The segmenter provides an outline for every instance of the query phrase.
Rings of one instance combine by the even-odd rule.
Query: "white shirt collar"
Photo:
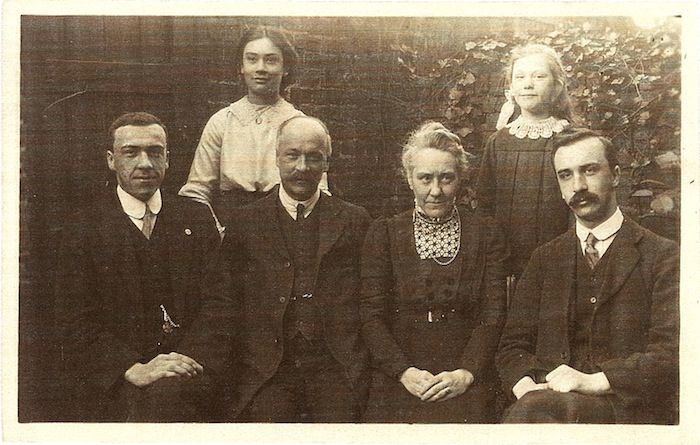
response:
[[[593,233],[593,234],[597,240],[602,241],[606,240],[616,234],[620,229],[624,220],[623,214],[618,207],[612,216],[602,223],[592,229],[587,228],[581,224],[577,219],[576,224],[576,234],[580,241],[585,243],[585,241],[589,233]]]
[[[304,218],[306,218],[313,210],[320,198],[320,189],[317,189],[313,195],[307,201],[298,201],[293,198],[287,193],[282,184],[279,185],[279,198],[282,205],[289,215],[295,220],[297,219],[297,205],[300,203],[304,205]]]
[[[141,219],[144,217],[146,207],[146,203],[136,198],[125,191],[118,184],[117,189],[117,194],[124,212],[132,218]],[[157,214],[159,213],[162,207],[162,199],[160,189],[157,189],[155,193],[150,197],[147,203],[152,213]]]

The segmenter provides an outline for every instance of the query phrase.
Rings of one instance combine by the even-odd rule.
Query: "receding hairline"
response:
[[[316,129],[318,131],[316,135],[323,144],[326,150],[327,154],[331,154],[331,139],[327,126],[319,119],[311,116],[303,115],[299,115],[288,119],[281,124],[278,130],[277,137],[277,148],[279,148],[280,141],[282,140],[289,127],[297,124],[297,121],[300,125],[303,121],[308,122],[313,122]]]

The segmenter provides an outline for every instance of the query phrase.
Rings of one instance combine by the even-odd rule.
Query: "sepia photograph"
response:
[[[694,273],[698,266],[697,13],[694,3],[605,3],[361,2],[200,2],[7,2],[3,4],[3,441],[317,443],[692,443],[695,436],[698,301]]]

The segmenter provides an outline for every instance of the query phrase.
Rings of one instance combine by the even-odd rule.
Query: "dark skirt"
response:
[[[388,376],[378,369],[374,369],[369,394],[369,398],[363,420],[367,422],[382,423],[491,423],[496,421],[493,405],[497,386],[494,382],[495,370],[492,369],[477,377],[474,383],[461,395],[448,400],[435,402],[425,402],[408,392],[397,378]],[[431,323],[427,321],[427,313],[420,311],[400,312],[394,324],[394,337],[401,348],[415,367],[429,371],[435,375],[443,371],[450,371],[460,368],[459,362],[464,347],[469,339],[464,327],[466,323],[460,313],[450,313],[448,317]]]

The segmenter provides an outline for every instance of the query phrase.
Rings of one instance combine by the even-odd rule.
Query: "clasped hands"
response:
[[[558,392],[578,392],[583,394],[594,395],[604,394],[610,390],[610,384],[607,378],[603,372],[592,374],[584,373],[564,364],[562,364],[545,376],[545,383],[536,383],[530,376],[525,376],[514,385],[512,391],[516,398],[519,399],[529,392],[538,390],[549,389]]]
[[[467,390],[474,380],[473,374],[465,369],[459,369],[452,371],[444,371],[436,375],[428,371],[419,369],[414,367],[410,367],[405,370],[401,376],[400,381],[408,392],[424,401],[431,402],[444,401],[462,394]]]
[[[159,354],[147,363],[137,363],[132,366],[125,372],[124,377],[128,382],[138,387],[143,387],[151,384],[163,378],[192,378],[203,374],[203,367],[193,359],[185,355],[174,352],[167,354]]]

